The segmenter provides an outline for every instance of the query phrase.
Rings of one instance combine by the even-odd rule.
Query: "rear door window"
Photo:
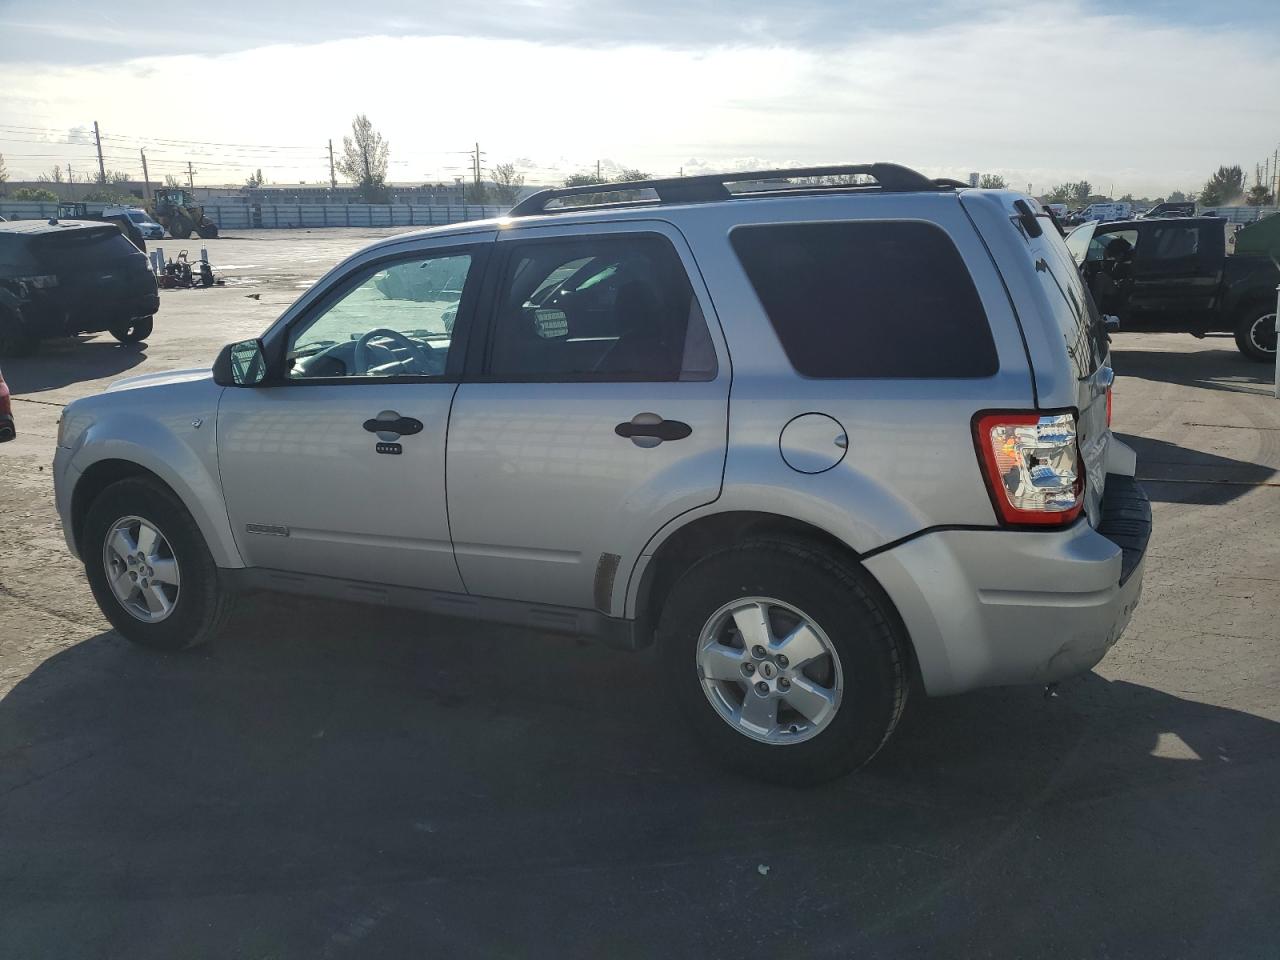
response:
[[[501,283],[486,372],[490,379],[513,382],[642,381],[713,380],[718,370],[714,350],[700,306],[678,255],[667,239],[655,234],[522,241],[511,246]]]
[[[733,230],[730,240],[794,369],[803,376],[822,379],[885,378],[980,378],[994,375],[999,368],[996,347],[977,290],[958,250],[944,231],[932,224],[910,221],[861,221],[824,223],[745,226]]]

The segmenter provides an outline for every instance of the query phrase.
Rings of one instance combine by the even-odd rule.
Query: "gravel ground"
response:
[[[102,336],[52,343],[36,358],[5,362],[21,436],[0,449],[4,524],[11,546],[0,554],[0,956],[299,958],[355,956],[863,956],[896,955],[1119,957],[1274,956],[1280,939],[1280,653],[1280,411],[1265,368],[1241,360],[1229,339],[1117,335],[1115,427],[1135,448],[1156,516],[1142,603],[1125,636],[1097,669],[1046,701],[1036,689],[1008,689],[915,703],[891,746],[862,774],[814,791],[793,791],[734,779],[703,763],[665,707],[655,661],[558,638],[315,601],[266,598],[243,603],[232,638],[187,656],[153,656],[133,649],[107,628],[63,542],[53,507],[50,466],[60,405],[129,374],[210,363],[220,344],[257,333],[337,259],[384,231],[252,232],[208,244],[227,287],[163,293],[155,334],[146,348],[125,348]]]

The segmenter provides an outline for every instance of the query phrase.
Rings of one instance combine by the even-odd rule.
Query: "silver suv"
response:
[[[1052,682],[1091,669],[1118,638],[1138,602],[1151,509],[1133,479],[1135,455],[1109,433],[1111,383],[1106,331],[1055,228],[1035,201],[1012,192],[973,190],[889,164],[702,177],[546,191],[519,203],[507,218],[400,235],[371,245],[331,270],[258,339],[227,346],[210,370],[135,377],[65,409],[55,463],[57,502],[67,537],[107,618],[128,639],[158,649],[185,648],[214,636],[240,588],[266,588],[582,634],[632,649],[654,642],[690,728],[723,760],[760,776],[807,783],[843,774],[873,757],[895,728],[911,688],[939,696],[996,684]]]

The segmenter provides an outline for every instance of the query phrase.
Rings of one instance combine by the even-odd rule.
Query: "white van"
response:
[[[1131,219],[1132,213],[1132,205],[1127,202],[1092,203],[1081,212],[1080,217],[1085,221],[1114,221]]]

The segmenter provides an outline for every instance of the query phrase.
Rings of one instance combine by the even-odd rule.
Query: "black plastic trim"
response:
[[[547,210],[547,204],[554,200],[578,196],[605,196],[625,191],[653,190],[658,200],[642,199],[586,206],[636,206],[699,202],[713,202],[733,199],[735,195],[725,184],[808,177],[864,175],[873,177],[878,184],[859,187],[884,192],[936,192],[954,190],[953,182],[932,180],[912,169],[896,164],[878,162],[867,164],[775,169],[587,185],[544,190],[529,196],[512,207],[507,216],[512,218],[536,215],[575,212],[585,208],[578,205]],[[755,199],[777,195],[788,196],[789,190],[755,191],[739,195]],[[834,184],[828,189],[852,189],[859,185]]]
[[[1142,487],[1134,477],[1116,474],[1107,474],[1101,508],[1101,519],[1096,531],[1118,546],[1122,552],[1122,570],[1119,584],[1124,585],[1142,561],[1148,545],[1152,529],[1152,514],[1150,501]]]
[[[263,590],[417,611],[475,621],[509,624],[535,631],[587,637],[619,649],[635,650],[648,645],[652,639],[641,635],[635,621],[610,617],[596,610],[470,595],[403,586],[387,585],[264,568],[245,568],[221,570],[235,588]]]

